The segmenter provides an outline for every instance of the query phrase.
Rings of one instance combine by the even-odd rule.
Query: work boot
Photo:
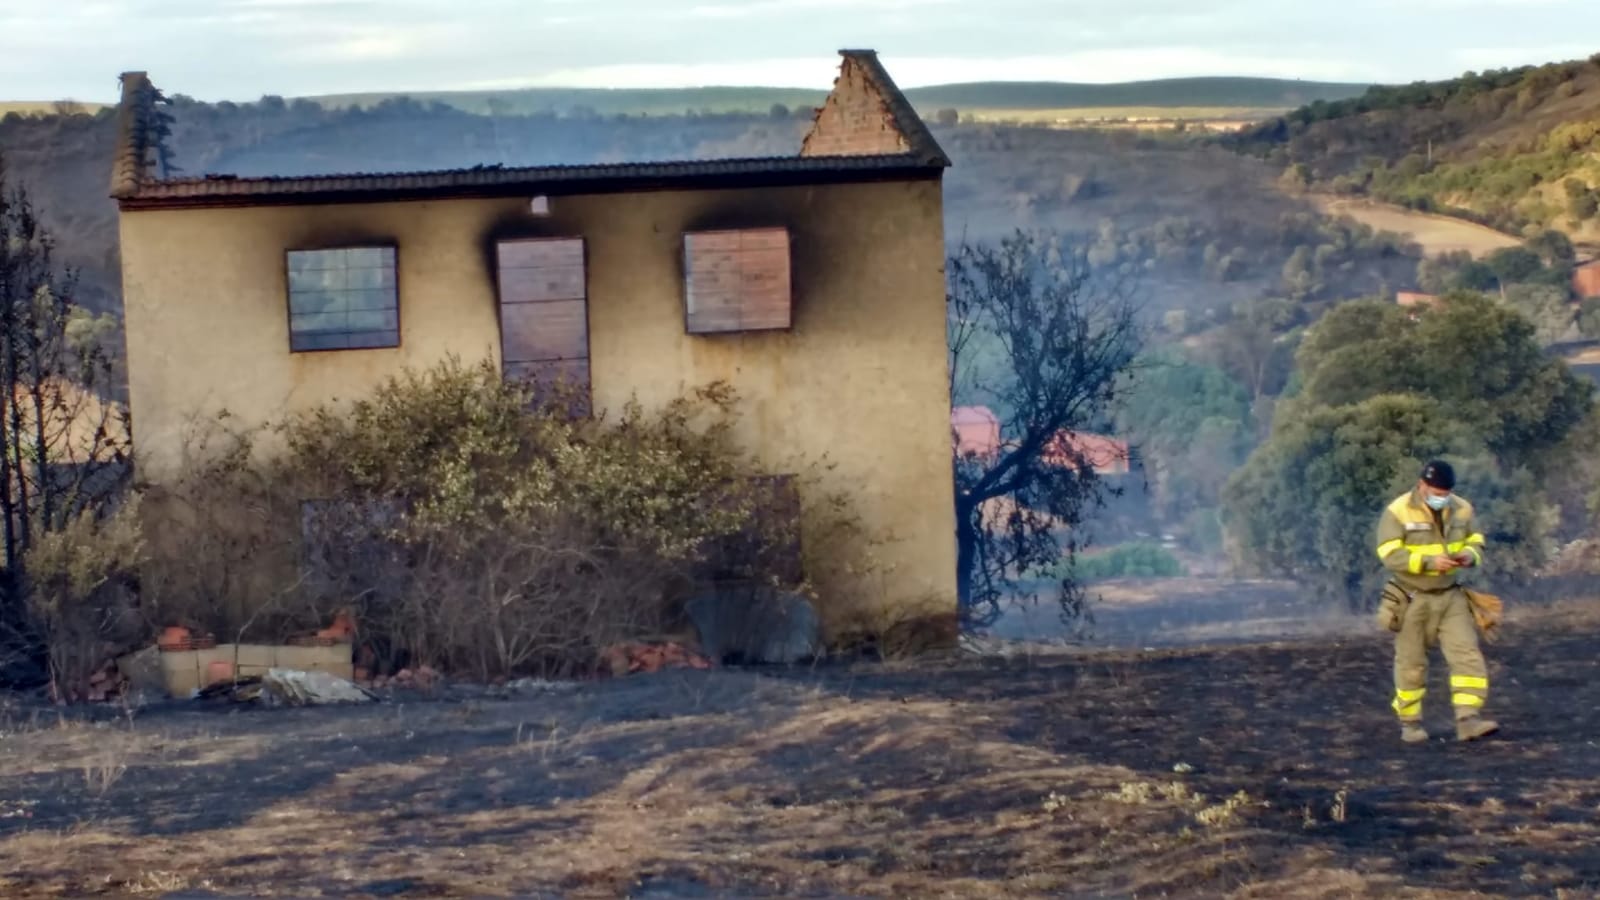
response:
[[[1428,741],[1430,736],[1420,723],[1412,722],[1404,722],[1401,727],[1401,740],[1409,744],[1420,743]]]
[[[1499,729],[1498,723],[1478,716],[1459,719],[1456,726],[1458,741],[1473,741],[1496,733]]]

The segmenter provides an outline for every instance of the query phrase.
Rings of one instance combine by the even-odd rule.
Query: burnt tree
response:
[[[1052,235],[1016,232],[996,244],[964,244],[948,259],[949,356],[952,401],[988,404],[1000,414],[997,446],[964,450],[954,440],[959,595],[964,621],[970,625],[991,625],[1000,613],[1002,598],[1025,576],[1049,569],[1062,559],[1071,560],[1083,543],[1077,526],[1103,500],[1108,489],[1072,434],[1091,431],[1106,423],[1142,344],[1142,326],[1126,282],[1096,273],[1083,252]],[[1063,616],[1075,616],[1083,612],[1083,590],[1069,575],[1058,582]]]

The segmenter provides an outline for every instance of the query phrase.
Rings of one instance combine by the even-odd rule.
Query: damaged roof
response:
[[[907,150],[898,152],[526,167],[478,166],[464,169],[258,177],[212,174],[196,177],[160,178],[153,175],[152,117],[156,115],[155,89],[144,72],[124,73],[110,195],[125,209],[312,204],[555,194],[605,193],[725,187],[759,187],[938,177],[951,162],[871,50],[842,50],[845,64],[856,64],[880,97]]]

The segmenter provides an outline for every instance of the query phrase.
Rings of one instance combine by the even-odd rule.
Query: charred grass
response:
[[[359,708],[262,711],[175,705],[138,714],[89,717],[0,703],[0,894],[8,897],[151,896],[749,896],[976,897],[1231,895],[1250,897],[1593,896],[1600,887],[1600,697],[1591,608],[1568,607],[1518,619],[1491,653],[1503,738],[1477,745],[1400,746],[1386,709],[1388,654],[1381,638],[1000,661],[953,659],[782,672],[664,672],[526,699],[389,703]],[[1446,711],[1435,706],[1430,723],[1443,732]]]

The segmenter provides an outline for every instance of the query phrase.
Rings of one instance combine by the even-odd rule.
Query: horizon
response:
[[[1582,0],[1413,0],[1402,7],[1382,0],[1352,0],[1333,10],[1285,7],[1270,0],[1226,0],[1201,13],[1176,0],[1125,0],[1113,13],[1091,0],[658,0],[457,0],[450,4],[416,0],[113,0],[71,5],[43,0],[10,0],[0,12],[0,94],[9,101],[115,103],[117,74],[142,69],[162,88],[209,102],[332,95],[564,89],[675,90],[726,87],[827,91],[833,81],[839,47],[876,48],[898,84],[907,89],[980,82],[1036,82],[1097,85],[1190,78],[1264,78],[1356,84],[1392,84],[1457,77],[1463,72],[1586,58],[1598,49],[1571,37],[1600,31],[1600,5]],[[1504,17],[1531,7],[1538,14],[1518,17],[1516,46],[1505,46]]]

